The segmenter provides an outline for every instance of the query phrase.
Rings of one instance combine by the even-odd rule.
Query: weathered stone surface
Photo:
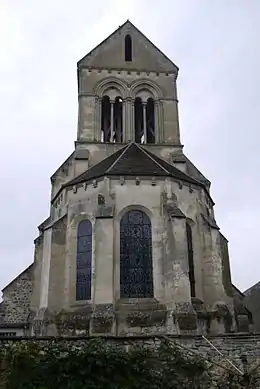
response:
[[[112,329],[114,322],[115,315],[114,313],[113,304],[99,304],[95,306],[95,307],[91,317],[91,333],[102,334],[112,334]]]
[[[99,205],[96,212],[96,218],[112,218],[114,214],[114,207],[112,205],[108,205],[102,204],[104,205]]]
[[[174,342],[173,348],[174,347],[179,345],[189,349],[210,361],[220,363],[223,367],[223,362],[224,358],[229,358],[235,366],[244,371],[243,361],[245,356],[249,367],[254,366],[260,362],[260,335],[249,335],[229,334],[231,335],[211,336],[206,337],[212,343],[213,347],[204,339],[200,336],[191,336],[187,335],[183,336],[173,335],[168,335],[167,339]],[[113,337],[105,336],[104,339],[111,344],[119,344],[125,346],[131,346],[136,345],[155,348],[159,347],[161,342],[165,342],[165,337],[158,334],[155,336],[144,335],[140,336],[127,336]],[[65,344],[73,342],[74,347],[80,347],[92,338],[84,336],[76,336],[56,339],[56,341]],[[0,338],[0,347],[8,347],[13,342],[12,338]],[[53,337],[37,338],[35,341],[44,344],[51,342],[53,342]],[[35,339],[33,338],[21,338],[21,340],[15,340],[15,342],[25,342],[29,339]],[[220,351],[222,355],[217,352],[216,349]]]
[[[30,310],[30,306],[32,290],[33,282],[33,266],[31,265],[7,286],[3,291],[3,301],[0,305],[0,326],[5,326],[9,324],[21,324],[22,326],[27,323]]]
[[[35,258],[33,268],[33,277],[23,276],[4,292],[4,301],[0,307],[0,321],[20,323],[28,320],[36,333],[42,335],[112,334],[173,333],[225,332],[233,330],[234,308],[227,250],[227,241],[223,243],[214,215],[214,204],[209,192],[210,183],[188,159],[183,153],[180,141],[176,79],[179,69],[136,29],[130,22],[126,22],[119,30],[80,62],[78,67],[79,119],[75,150],[52,176],[51,212],[49,216],[39,227],[40,236],[35,240]],[[141,98],[144,107],[152,100],[154,105],[154,143],[136,144],[135,98]],[[122,120],[114,121],[122,131],[122,143],[110,136],[109,141],[103,139],[102,98],[108,95],[110,102],[119,101],[122,106]],[[141,290],[143,282],[147,282],[146,269],[149,258],[150,264],[151,299],[141,298],[125,301],[121,300],[121,282],[135,283],[137,290]],[[128,211],[141,211],[150,222],[139,228],[140,220],[122,229],[121,219]],[[124,61],[124,33],[131,34],[134,41],[132,61]],[[91,284],[83,300],[78,301],[77,282]],[[84,220],[89,220],[91,232],[86,235],[78,236],[79,224]],[[129,257],[122,255],[122,234],[128,238]],[[111,111],[108,120],[112,124],[116,111],[109,105]],[[187,223],[190,227],[192,244],[188,244]],[[237,323],[242,323],[241,312],[236,310]],[[125,266],[133,252],[132,264]],[[146,112],[143,107],[143,119]]]
[[[244,303],[249,311],[252,312],[253,326],[255,331],[260,332],[260,282],[258,282],[250,288],[244,292],[245,297],[244,299]]]
[[[79,308],[75,310],[67,311],[62,310],[59,312],[53,315],[55,324],[57,329],[58,335],[63,336],[87,335],[89,335],[90,327],[90,323],[92,312],[92,306],[87,306],[85,307]]]
[[[142,302],[141,298],[139,301],[123,300],[119,300],[116,305],[116,309],[117,313],[116,315],[118,323],[124,323],[124,327],[123,332],[131,331],[131,328],[135,327],[137,332],[144,332],[149,331],[148,328],[152,329],[157,332],[159,332],[164,328],[166,320],[167,310],[166,306],[160,303],[154,299],[144,299]]]

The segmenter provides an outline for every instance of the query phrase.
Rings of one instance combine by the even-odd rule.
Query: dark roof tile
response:
[[[143,148],[140,144],[132,143],[122,148],[89,169],[63,186],[62,188],[78,184],[104,176],[110,175],[111,176],[116,175],[145,176],[170,176],[180,180],[202,186],[201,183],[178,169],[169,163]]]

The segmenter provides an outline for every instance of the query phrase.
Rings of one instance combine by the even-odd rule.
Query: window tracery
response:
[[[122,218],[120,224],[120,295],[124,298],[138,298],[153,297],[153,276],[152,253],[152,239],[151,222],[149,216],[145,213],[139,210],[130,210]]]

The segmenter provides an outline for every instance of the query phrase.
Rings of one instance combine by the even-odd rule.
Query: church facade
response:
[[[131,335],[143,333],[191,334],[249,331],[249,322],[246,310],[236,308],[231,280],[227,242],[215,221],[214,202],[210,194],[210,183],[184,154],[180,138],[176,81],[179,68],[147,39],[131,22],[127,22],[78,62],[78,128],[74,151],[50,178],[52,185],[50,215],[39,227],[39,235],[35,240],[35,262],[3,290],[4,299],[0,306],[0,332],[17,329],[21,332],[32,335],[65,335],[94,334]]]

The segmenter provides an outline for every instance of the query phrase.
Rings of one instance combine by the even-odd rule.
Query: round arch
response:
[[[139,204],[132,204],[130,205],[129,205],[120,210],[118,214],[117,215],[116,219],[120,222],[120,221],[125,214],[130,211],[135,211],[133,210],[144,212],[150,219],[153,226],[153,214],[151,210],[144,206]]]
[[[96,85],[94,89],[94,93],[96,96],[103,97],[109,89],[116,89],[119,93],[120,97],[125,98],[126,98],[127,94],[127,87],[125,83],[121,80],[114,78],[110,78],[112,77],[104,79]]]
[[[130,97],[134,99],[137,94],[143,90],[146,90],[150,92],[152,96],[155,100],[162,98],[162,92],[160,87],[154,82],[150,80],[145,79],[141,79],[132,83],[132,84],[129,91]]]

